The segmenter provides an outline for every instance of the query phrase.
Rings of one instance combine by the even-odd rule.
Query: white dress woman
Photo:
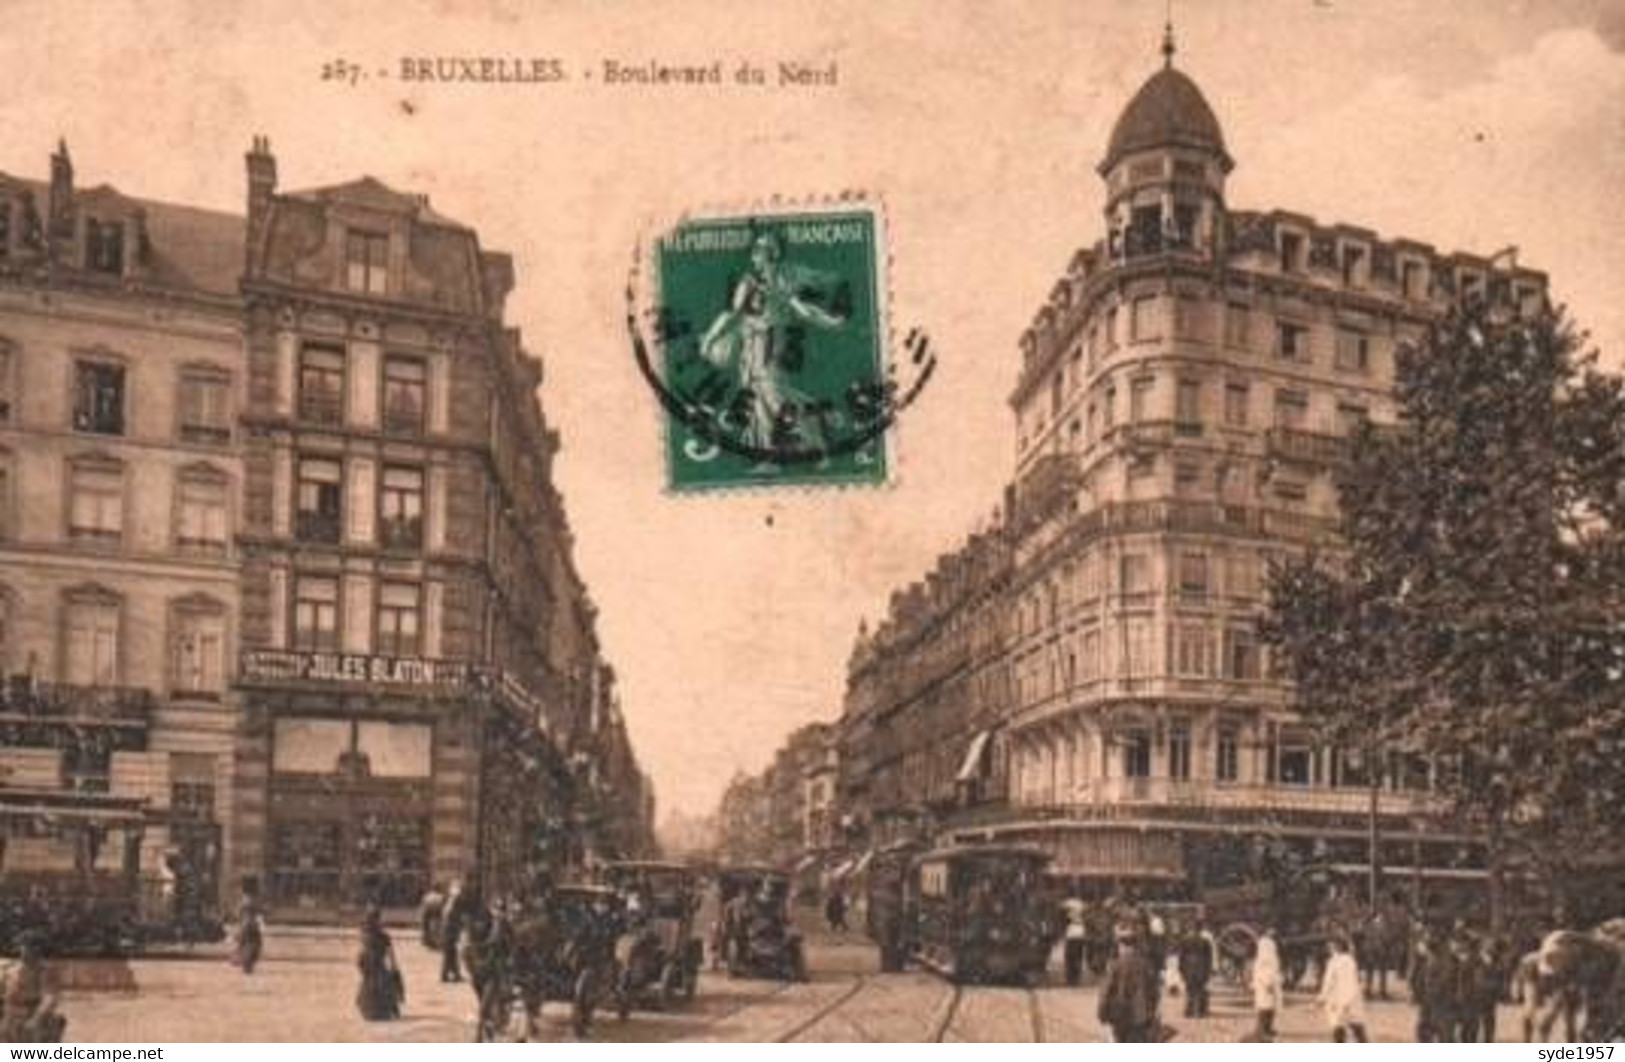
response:
[[[1257,1020],[1257,1033],[1259,1040],[1267,1042],[1273,1040],[1275,1033],[1274,1023],[1276,1013],[1284,1006],[1284,995],[1281,964],[1278,947],[1272,931],[1266,929],[1259,939],[1252,968],[1251,983]]]

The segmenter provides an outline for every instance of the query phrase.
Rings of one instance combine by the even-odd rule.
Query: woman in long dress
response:
[[[1281,962],[1277,944],[1272,928],[1265,928],[1259,939],[1252,969],[1251,982],[1257,1019],[1256,1035],[1260,1042],[1272,1042],[1275,1035],[1275,1016],[1284,1004]]]
[[[401,976],[395,957],[390,936],[383,927],[379,909],[370,907],[363,922],[361,949],[358,961],[361,978],[356,1004],[362,1016],[367,1021],[391,1020],[400,1017],[400,1006],[404,994]]]
[[[1348,1037],[1363,1043],[1367,1041],[1363,1003],[1364,992],[1359,971],[1349,940],[1340,935],[1334,935],[1330,943],[1332,954],[1326,965],[1319,993],[1319,1000],[1325,1015],[1334,1042],[1345,1042]]]

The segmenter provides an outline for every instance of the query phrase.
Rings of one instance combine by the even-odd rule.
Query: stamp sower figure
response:
[[[1272,1042],[1275,1035],[1275,1019],[1277,1012],[1283,1008],[1283,986],[1281,960],[1273,928],[1266,926],[1258,941],[1256,954],[1253,961],[1251,984],[1257,1023],[1255,1032],[1259,1042]]]
[[[701,340],[700,350],[713,364],[722,365],[735,359],[740,390],[749,394],[748,421],[743,437],[749,445],[770,450],[775,444],[775,428],[786,406],[792,404],[805,411],[812,402],[785,382],[791,356],[790,327],[804,322],[826,329],[839,328],[846,320],[804,298],[794,275],[781,265],[783,248],[777,236],[770,233],[757,236],[751,250],[751,267],[734,288],[730,307],[717,316]],[[816,431],[816,421],[805,417],[799,424],[803,431]]]
[[[1131,924],[1122,924],[1117,929],[1118,954],[1108,965],[1098,1001],[1097,1018],[1111,1030],[1114,1043],[1146,1043],[1155,1041],[1158,978],[1141,946],[1139,928]]]
[[[56,995],[47,989],[42,937],[38,931],[30,930],[21,934],[17,941],[19,952],[17,960],[0,973],[0,1042],[17,1043],[60,1043],[67,1021],[57,1010]]]
[[[1333,1041],[1341,1043],[1351,1038],[1358,1042],[1367,1042],[1363,1005],[1364,995],[1361,979],[1350,941],[1341,934],[1334,934],[1330,941],[1331,955],[1326,964],[1319,992],[1319,1001],[1323,1009]]]
[[[404,984],[393,950],[391,937],[383,927],[381,913],[377,906],[370,906],[364,918],[361,933],[361,949],[358,960],[361,982],[357,998],[357,1005],[363,1019],[369,1021],[391,1020],[400,1017],[400,1006],[404,998]]]

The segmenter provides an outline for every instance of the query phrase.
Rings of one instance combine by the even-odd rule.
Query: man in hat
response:
[[[38,931],[28,930],[17,939],[18,958],[0,977],[0,1041],[15,1043],[33,1042],[59,1043],[65,1030],[66,1019],[57,1012],[57,997],[47,987],[42,938]]]
[[[1114,1043],[1154,1043],[1157,1020],[1157,974],[1143,950],[1138,927],[1130,923],[1121,923],[1116,930],[1118,953],[1108,966],[1100,992],[1097,1013],[1099,1021],[1111,1029]]]

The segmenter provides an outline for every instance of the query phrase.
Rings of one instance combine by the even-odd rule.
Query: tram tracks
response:
[[[963,988],[956,984],[950,984],[948,996],[933,1017],[928,1042],[937,1043],[945,1042],[946,1037],[958,1012],[963,996]]]
[[[849,1002],[873,979],[868,976],[861,976],[833,999],[821,1005],[810,1014],[799,1020],[774,1038],[774,1042],[783,1043],[792,1042],[824,1021]]]

